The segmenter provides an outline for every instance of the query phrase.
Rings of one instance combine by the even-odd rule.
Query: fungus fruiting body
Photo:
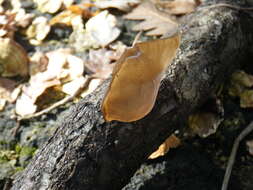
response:
[[[118,120],[116,121],[129,122],[139,120],[148,114],[153,108],[159,88],[161,80],[166,69],[173,59],[179,46],[180,40],[180,35],[177,34],[169,38],[153,40],[152,41],[137,43],[131,48],[127,49],[123,54],[116,65],[112,74],[112,79],[102,103],[102,110],[104,118],[107,121]]]

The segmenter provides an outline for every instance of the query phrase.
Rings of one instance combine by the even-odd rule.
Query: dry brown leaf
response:
[[[115,64],[110,64],[114,55],[115,52],[104,49],[101,49],[97,50],[90,50],[89,55],[89,60],[90,60],[86,65],[86,67],[93,73],[93,77],[94,76],[101,79],[105,79],[109,77],[113,69],[114,65]]]
[[[48,62],[48,58],[44,53],[40,52],[35,52],[37,53],[34,53],[30,59],[29,70],[30,75],[35,75],[36,73],[43,72],[47,69]]]
[[[120,31],[117,27],[117,21],[116,17],[111,14],[107,11],[104,11],[102,12],[88,20],[88,21],[85,25],[86,27],[87,37],[91,37],[90,38],[95,41],[93,42],[98,44],[98,45],[103,47],[107,45],[113,41],[119,36],[120,32]]]
[[[72,20],[77,16],[81,16],[86,19],[88,19],[96,15],[96,12],[94,13],[90,11],[88,6],[84,6],[87,4],[80,4],[76,5],[71,5],[71,6],[67,8],[67,10],[61,12],[55,16],[50,20],[50,25],[53,25],[58,23],[63,24],[67,24],[65,25],[71,26],[72,24]]]
[[[253,90],[251,89],[253,85],[253,76],[244,72],[245,71],[236,71],[232,76],[230,89],[229,87],[229,94],[232,96],[239,97],[240,99],[240,105],[242,108],[246,108],[253,107]]]
[[[1,12],[0,10],[0,37],[8,37],[13,39],[14,34],[18,27],[27,27],[28,25],[31,21],[34,16],[34,14],[30,13],[29,14],[25,12],[25,9],[18,7],[20,6],[16,4],[14,4],[18,6],[16,8],[14,7],[10,11],[10,9],[4,12],[5,11]],[[12,6],[15,1],[20,1],[18,0],[12,0]]]
[[[200,112],[202,113],[192,114],[189,118],[189,126],[192,130],[193,133],[198,135],[203,138],[205,138],[209,136],[210,135],[215,133],[218,127],[223,120],[223,119],[216,114],[215,113],[205,112]]]
[[[167,138],[164,143],[160,145],[158,149],[149,156],[149,159],[154,159],[158,157],[163,156],[168,152],[170,148],[177,148],[181,143],[180,139],[176,137],[176,136],[172,134],[172,135]]]
[[[213,98],[215,97],[211,98],[207,101],[202,106],[197,112],[190,115],[188,119],[188,124],[190,129],[190,133],[188,134],[197,135],[203,138],[209,137],[208,136],[215,133],[220,124],[223,120],[224,110],[222,103],[217,97]]]
[[[64,24],[68,26],[71,26],[71,22],[73,18],[77,16],[77,15],[72,13],[72,12],[68,10],[64,10],[66,11],[61,12],[55,16],[50,20],[49,24],[52,25],[59,23],[60,24]]]
[[[30,39],[30,43],[36,45],[40,44],[47,36],[49,34],[51,27],[48,22],[47,18],[45,17],[42,16],[35,18],[32,23],[29,27],[26,32],[27,37]]]
[[[82,59],[76,56],[72,55],[68,55],[66,60],[68,64],[64,67],[68,70],[68,76],[69,74],[68,80],[73,80],[77,79],[83,75],[84,71],[84,63]]]
[[[6,77],[10,77],[19,75],[22,76],[26,76],[28,73],[28,57],[26,52],[24,48],[13,40],[9,38],[0,38],[0,76]]]
[[[201,1],[199,0],[173,0],[175,1],[164,2],[160,2],[161,5],[165,8],[170,9],[167,11],[171,14],[176,15],[182,15],[190,13],[195,11],[196,7],[200,5]]]
[[[241,108],[252,108],[253,106],[253,90],[244,89],[242,93],[241,92],[239,96],[240,98],[240,104]]]
[[[36,4],[37,2],[38,10],[39,10],[44,13],[56,13],[63,5],[67,7],[71,5],[72,3],[73,5],[74,0],[33,0]]]
[[[70,40],[77,51],[83,51],[87,49],[94,48],[104,47],[111,43],[112,42],[119,36],[120,32],[120,31],[117,26],[117,20],[115,16],[111,14],[107,11],[102,11],[102,12],[91,18],[88,21],[85,25],[85,30],[83,27],[81,15],[76,17],[72,20],[73,32],[70,37]]]
[[[16,15],[17,14],[8,12],[6,13],[0,13],[0,37],[8,37],[13,39],[14,34],[16,30],[16,26],[15,19]]]
[[[135,5],[140,3],[140,0],[98,0],[100,1],[96,1],[95,4],[98,8],[104,9],[111,8],[116,8],[123,11],[129,11],[131,7]]]
[[[4,78],[0,78],[0,99],[2,100],[6,100],[10,102],[14,102],[15,101],[17,97],[17,93],[14,93],[16,89],[19,89],[17,88],[16,88],[18,84],[14,81]]]
[[[17,99],[16,104],[16,112],[18,115],[23,116],[35,113],[37,109],[37,107],[36,102],[40,95],[41,96],[45,91],[45,90],[51,87],[58,85],[60,85],[60,81],[56,79],[52,79],[54,80],[46,81],[37,81],[37,83],[32,83],[28,85],[30,86],[24,86],[22,90],[23,91],[20,97]]]
[[[139,24],[134,26],[133,29],[134,31],[138,31],[145,30],[143,31],[151,30],[146,34],[149,35],[161,35],[169,33],[170,34],[174,34],[176,30],[177,32],[178,26],[178,24],[174,21],[170,15],[164,12],[158,10],[155,6],[155,5],[148,1],[141,4],[137,7],[130,13],[125,16],[124,18],[134,20],[145,20],[140,23]]]
[[[82,76],[81,76],[77,78],[74,78],[76,79],[71,81],[67,83],[65,83],[62,87],[62,92],[66,93],[67,94],[73,96],[80,87],[86,82],[87,78],[86,78]]]
[[[22,28],[26,28],[32,21],[32,19],[33,19],[35,15],[32,13],[26,13],[25,9],[19,9],[18,12],[17,12],[15,17],[16,25],[22,27]]]
[[[40,108],[53,102],[62,98],[62,94],[66,93],[72,95],[78,89],[82,86],[85,80],[82,75],[84,71],[84,65],[83,60],[71,54],[71,50],[67,49],[59,49],[54,51],[46,53],[46,55],[39,53],[33,57],[33,64],[34,68],[31,68],[33,75],[31,75],[29,82],[22,90],[22,95],[18,99],[16,105],[16,113],[22,116],[32,114],[37,111],[38,107]]]

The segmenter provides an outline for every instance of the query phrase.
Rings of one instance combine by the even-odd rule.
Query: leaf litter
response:
[[[108,9],[113,8],[123,11],[124,18],[134,20],[144,20],[132,29],[137,31],[141,30],[148,31],[147,35],[162,35],[177,30],[178,24],[176,15],[187,14],[195,10],[198,5],[192,1],[187,3],[186,1],[178,0],[165,4],[154,3],[150,1],[131,0],[121,1],[99,0],[95,2],[88,0],[77,4],[72,0],[32,0],[41,14],[30,12],[28,14],[26,9],[22,8],[22,2],[18,0],[12,0],[12,9],[8,10],[0,3],[2,11],[0,18],[0,34],[4,38],[8,38],[12,39],[15,33],[20,30],[27,40],[34,46],[40,46],[48,42],[48,38],[53,27],[59,24],[63,27],[69,27],[73,30],[67,41],[69,44],[68,48],[55,48],[54,50],[29,52],[24,59],[29,59],[29,64],[27,65],[28,75],[28,79],[26,82],[20,81],[16,81],[5,76],[4,81],[8,80],[7,87],[0,83],[1,89],[1,104],[4,105],[3,101],[16,102],[16,113],[23,118],[28,118],[32,115],[39,115],[50,109],[62,104],[65,100],[69,100],[75,96],[82,89],[80,96],[84,97],[93,91],[102,81],[110,76],[115,62],[126,49],[126,45],[119,41],[113,42],[120,37],[121,29],[119,19]],[[49,99],[52,95],[56,97],[60,96],[60,102],[53,100],[45,105],[43,105],[42,100]],[[165,148],[161,154],[168,152]],[[44,13],[51,15],[47,17]],[[81,51],[83,56],[79,56]],[[19,69],[15,70],[20,73]]]
[[[168,14],[157,9],[154,4],[148,1],[141,4],[130,13],[125,16],[124,18],[134,20],[143,20],[142,22],[134,26],[133,29],[135,31],[139,31],[143,30],[145,31],[149,30],[146,35],[161,35],[167,33],[173,32],[178,26],[177,22]]]
[[[193,12],[201,2],[197,0],[177,0],[164,2],[157,0],[156,3],[134,0],[103,0],[91,1],[87,0],[83,3],[76,4],[74,0],[30,0],[38,6],[36,12],[31,12],[22,7],[22,0],[9,0],[11,8],[6,8],[5,4],[8,0],[0,0],[0,33],[1,41],[10,40],[14,42],[13,48],[22,47],[13,37],[17,34],[25,38],[32,46],[37,48],[37,51],[32,51],[25,47],[28,52],[22,51],[20,61],[13,64],[10,72],[4,64],[6,61],[0,63],[0,71],[5,74],[1,75],[0,82],[0,110],[3,110],[7,102],[16,104],[16,113],[22,118],[27,119],[44,114],[53,109],[79,96],[84,97],[93,92],[100,83],[110,75],[114,64],[126,47],[123,43],[120,45],[114,42],[120,37],[121,29],[118,15],[108,10],[114,8],[124,12],[124,18],[132,20],[143,20],[132,28],[136,31],[148,31],[146,35],[163,35],[177,30],[179,16]],[[73,30],[71,37],[67,36],[66,40],[70,49],[60,49],[60,47],[56,47],[52,50],[44,51],[38,47],[49,42],[50,33],[57,24],[63,25],[63,30],[68,27]],[[242,74],[242,78],[247,82],[235,81],[231,90],[231,95],[240,97],[242,107],[252,107],[253,103],[252,98],[253,97],[251,80],[252,76],[248,75]],[[180,144],[180,140],[170,136],[159,148],[158,151],[152,154],[151,158],[162,156],[168,152],[169,148],[175,147]],[[252,149],[253,145],[252,140],[247,142],[250,154],[252,154]],[[206,136],[210,135],[209,131],[204,129],[204,132],[200,130],[199,135]],[[197,123],[201,123],[205,116],[198,115],[199,119]],[[23,64],[23,68],[20,69],[23,60],[29,63]],[[61,98],[57,100],[53,100],[53,96]],[[11,51],[8,56],[14,55]],[[19,76],[20,78],[13,78],[13,76]],[[130,10],[134,10],[131,13],[127,14]],[[45,104],[43,100],[47,100]],[[133,7],[139,4],[136,8]]]
[[[47,105],[43,105],[44,99],[50,99],[52,93],[57,97],[71,97],[75,95],[78,90],[83,87],[82,98],[90,93],[105,79],[109,76],[113,68],[114,63],[126,46],[123,43],[118,50],[109,47],[112,43],[120,34],[120,30],[117,26],[117,18],[106,10],[101,11],[91,2],[86,1],[86,3],[74,4],[72,0],[56,0],[58,1],[46,0],[41,1],[35,0],[33,1],[41,13],[56,14],[52,17],[45,16],[41,14],[28,13],[22,6],[22,2],[18,0],[13,0],[10,2],[11,8],[6,8],[2,2],[0,2],[1,8],[0,21],[0,46],[4,51],[0,54],[0,59],[9,61],[1,61],[0,67],[1,75],[0,86],[0,93],[1,109],[4,109],[6,102],[15,103],[16,107],[16,114],[24,118],[41,111],[45,108],[58,102],[56,100],[48,101]],[[45,43],[51,31],[53,26],[59,24],[63,24],[73,29],[69,42],[71,44],[68,48],[45,51],[41,51],[29,52],[29,56],[25,50],[16,42],[12,39],[16,32],[21,32],[30,43],[34,46],[39,46]],[[84,50],[88,51],[83,53],[86,57],[81,58],[75,55],[78,52]],[[20,75],[22,80],[18,81],[8,78],[16,75]],[[25,77],[29,77],[26,83]],[[93,49],[91,48],[102,48],[102,49]],[[13,52],[17,53],[13,57]],[[70,40],[74,40],[73,44]]]
[[[181,0],[167,1],[163,1],[157,0],[155,4],[151,1],[145,1],[138,6],[131,12],[124,16],[125,19],[136,20],[142,20],[141,22],[135,25],[132,29],[135,31],[147,31],[146,35],[152,36],[161,35],[169,35],[173,33],[178,30],[179,22],[177,16],[181,16],[192,12],[201,4],[201,0]]]

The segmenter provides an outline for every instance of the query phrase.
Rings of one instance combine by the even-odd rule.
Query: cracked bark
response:
[[[35,156],[33,160],[14,182],[12,190],[40,190],[44,189],[63,190],[104,189],[119,189],[123,187],[143,161],[174,131],[179,129],[187,120],[188,115],[210,97],[218,87],[244,59],[250,47],[253,38],[252,27],[253,20],[248,13],[223,7],[209,9],[205,8],[196,12],[187,18],[182,28],[182,42],[176,58],[168,69],[161,85],[155,106],[150,114],[141,120],[130,123],[113,122],[105,123],[100,110],[100,104],[110,80],[105,81],[96,91],[72,108],[57,129],[55,133],[44,146]]]

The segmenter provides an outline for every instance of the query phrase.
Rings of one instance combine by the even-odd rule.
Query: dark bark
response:
[[[110,80],[105,82],[91,95],[87,97],[70,110],[69,114],[61,123],[53,136],[37,154],[25,170],[14,182],[12,190],[34,190],[43,189],[66,190],[101,189],[119,189],[123,187],[143,161],[174,131],[179,129],[187,120],[188,115],[210,97],[218,86],[224,81],[245,57],[252,41],[253,35],[249,27],[253,22],[248,13],[233,9],[222,7],[209,9],[205,8],[188,17],[182,30],[182,40],[180,49],[175,60],[169,67],[165,77],[161,85],[155,106],[150,114],[137,122],[127,123],[115,122],[105,123],[100,110],[100,104]]]

